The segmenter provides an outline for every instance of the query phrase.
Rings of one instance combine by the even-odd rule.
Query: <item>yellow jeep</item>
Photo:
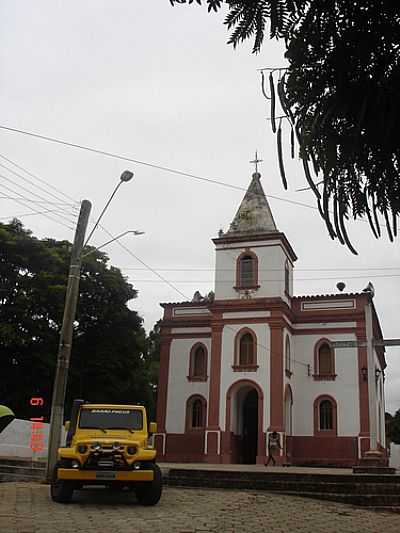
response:
[[[92,404],[75,399],[72,410],[70,423],[66,423],[67,432],[66,446],[58,449],[59,460],[55,468],[50,490],[52,500],[61,503],[67,503],[71,501],[74,490],[79,489],[84,485],[104,485],[109,488],[123,489],[126,487],[135,491],[139,503],[146,505],[155,505],[160,500],[162,489],[162,478],[160,469],[155,463],[156,451],[149,441],[149,435],[156,432],[156,424],[151,422],[148,426],[145,407],[136,405]]]

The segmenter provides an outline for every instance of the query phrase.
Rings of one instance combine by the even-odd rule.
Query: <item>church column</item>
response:
[[[212,323],[211,346],[211,353],[210,376],[208,411],[208,422],[205,439],[206,453],[205,461],[211,463],[220,463],[221,454],[221,433],[219,423],[220,395],[221,369],[222,341],[222,336],[223,324],[219,322]]]
[[[169,328],[162,331],[160,341],[160,363],[159,378],[157,394],[157,408],[156,412],[157,428],[157,433],[155,436],[155,446],[157,450],[157,456],[159,460],[165,459],[166,451],[166,411],[167,407],[168,385],[169,372],[170,350],[172,339]]]
[[[277,319],[270,322],[271,347],[270,360],[270,424],[267,432],[277,431],[281,437],[281,445],[283,448],[284,426],[284,370],[283,366],[284,356],[283,352],[284,324],[283,320]],[[283,454],[276,458],[278,463],[283,462]]]
[[[358,451],[359,459],[361,459],[364,453],[369,450],[369,411],[368,388],[368,382],[363,373],[368,367],[367,351],[366,347],[358,346],[357,350],[358,354],[358,372],[359,394],[360,425],[359,442],[359,449]],[[365,321],[357,321],[356,338],[358,342],[366,342],[366,338]]]

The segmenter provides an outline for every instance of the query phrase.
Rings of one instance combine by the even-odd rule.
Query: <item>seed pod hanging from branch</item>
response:
[[[392,243],[394,239],[393,238],[392,230],[389,219],[387,211],[386,207],[385,209],[384,207],[383,212],[384,216],[386,225],[387,231],[389,238],[389,239]]]
[[[331,223],[329,209],[329,198],[327,186],[327,180],[324,181],[323,192],[323,211],[325,216],[324,217],[329,234],[332,240],[336,238],[336,234]]]
[[[393,232],[393,233],[396,238],[398,233],[397,228],[397,216],[396,216],[394,207],[392,207],[392,214]]]
[[[270,97],[269,97],[265,89],[265,76],[263,71],[261,71],[261,87],[262,93],[267,100],[269,100],[272,98]]]
[[[340,227],[342,234],[345,243],[349,249],[354,255],[358,255],[358,253],[354,248],[351,243],[348,236],[345,224],[345,211],[343,199],[339,196],[338,204],[339,212],[339,221]]]
[[[294,145],[295,141],[294,134],[294,129],[292,124],[291,126],[290,138],[291,146],[291,158],[294,159],[295,157],[295,150]]]
[[[277,133],[277,148],[278,154],[279,168],[282,181],[285,190],[287,190],[287,182],[285,173],[283,156],[282,143],[282,118],[280,118],[279,123],[279,125]]]
[[[376,229],[379,237],[381,236],[381,233],[379,221],[377,211],[375,200],[373,194],[372,195],[372,201],[373,213],[375,224]]]
[[[368,198],[366,190],[366,188],[364,189],[365,199],[365,204],[366,212],[369,224],[375,237],[376,237],[378,240],[379,236],[376,229],[375,230],[375,225],[371,215],[371,212],[368,203]]]
[[[342,236],[339,222],[338,205],[338,201],[336,193],[333,199],[334,215],[334,221],[336,232],[339,242],[344,246],[345,242]]]
[[[274,84],[273,73],[272,70],[269,76],[270,85],[271,99],[271,124],[273,133],[277,132],[276,131],[275,110],[275,89]]]

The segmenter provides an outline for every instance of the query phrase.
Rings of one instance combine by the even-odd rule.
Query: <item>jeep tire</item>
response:
[[[71,501],[75,485],[73,481],[66,480],[62,480],[58,479],[57,472],[58,468],[66,467],[61,461],[56,464],[50,486],[50,494],[53,501],[59,503],[68,503]]]
[[[153,481],[141,482],[138,483],[135,488],[135,491],[138,502],[142,505],[147,506],[151,506],[156,504],[159,502],[162,492],[162,476],[160,468],[156,464],[150,463],[147,468],[153,470],[154,474]]]

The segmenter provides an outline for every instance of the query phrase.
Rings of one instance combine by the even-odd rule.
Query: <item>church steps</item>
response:
[[[328,474],[298,473],[281,473],[216,470],[186,469],[176,469],[172,468],[164,472],[164,478],[166,483],[173,486],[181,486],[262,490],[290,495],[341,502],[380,510],[382,507],[400,512],[400,476],[396,475]]]

